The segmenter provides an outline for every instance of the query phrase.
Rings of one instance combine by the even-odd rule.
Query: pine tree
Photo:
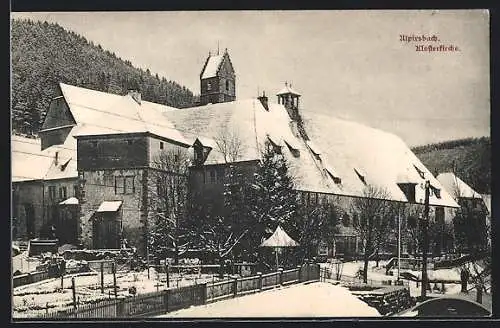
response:
[[[284,229],[293,220],[296,213],[296,193],[293,187],[293,180],[288,171],[288,167],[285,159],[283,155],[275,152],[271,145],[267,143],[260,162],[259,162],[249,194],[248,205],[249,206],[252,228],[249,238],[249,241],[255,250],[259,246],[263,239],[269,237],[279,225],[283,225]]]

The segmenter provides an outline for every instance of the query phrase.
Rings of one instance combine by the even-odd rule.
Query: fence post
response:
[[[201,304],[206,304],[207,296],[207,283],[204,283],[199,285],[200,287],[198,288],[202,288],[202,297]]]
[[[164,299],[166,311],[168,314],[169,310],[169,297],[170,291],[168,288],[165,293]]]
[[[301,269],[302,268],[301,265],[297,265],[298,275],[298,281],[301,282],[302,282]]]
[[[72,277],[72,292],[73,302],[73,306],[76,314],[77,305],[76,300],[76,292],[75,277]]]
[[[237,289],[238,285],[237,287],[237,277],[235,276],[233,276],[233,289],[234,287],[233,293],[233,297],[236,297],[237,295],[238,290]]]
[[[259,276],[258,283],[258,287],[261,292],[263,285],[263,283],[262,272],[257,272],[258,278]]]
[[[116,273],[116,266],[114,261],[112,264],[113,278],[114,292],[115,300],[117,297],[117,290]]]
[[[279,285],[282,286],[283,284],[283,268],[279,268],[278,270],[279,280]]]
[[[166,272],[167,288],[171,287],[170,286],[169,281],[169,270],[170,270],[168,262],[166,264]]]
[[[104,262],[101,261],[100,264],[100,271],[101,289],[101,293],[104,294]]]

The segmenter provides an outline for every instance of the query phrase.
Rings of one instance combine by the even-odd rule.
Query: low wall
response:
[[[412,297],[411,298],[409,288],[401,286],[390,286],[379,288],[369,291],[350,291],[370,306],[376,308],[381,315],[391,315],[407,309],[416,304]]]

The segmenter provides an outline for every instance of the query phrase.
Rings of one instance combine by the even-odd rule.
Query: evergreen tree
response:
[[[261,242],[272,234],[278,225],[282,225],[285,229],[291,220],[295,220],[297,200],[292,178],[288,171],[288,167],[285,159],[283,155],[274,151],[273,147],[267,142],[262,157],[258,165],[251,188],[249,192],[248,204],[252,228],[249,235],[249,243],[256,251]]]

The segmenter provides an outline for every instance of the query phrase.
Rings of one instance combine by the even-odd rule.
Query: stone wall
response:
[[[397,286],[389,286],[371,290],[373,291],[353,291],[352,293],[372,307],[376,308],[381,315],[393,315],[409,308],[415,305],[415,301],[410,295],[409,287]]]

